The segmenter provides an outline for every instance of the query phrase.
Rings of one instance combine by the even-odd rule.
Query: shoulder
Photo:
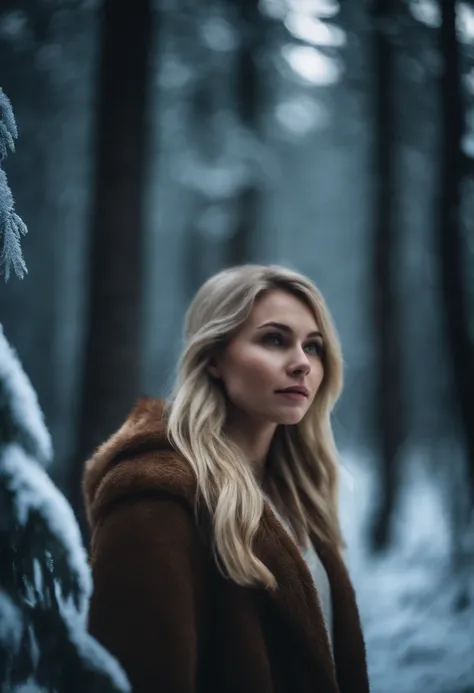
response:
[[[173,562],[180,564],[191,562],[202,561],[205,550],[203,539],[191,508],[177,496],[170,496],[166,494],[143,492],[138,494],[130,494],[109,507],[107,512],[103,514],[95,526],[92,539],[91,554],[92,565],[98,560],[103,564],[117,565],[117,560],[133,567],[141,566],[145,569],[151,568],[155,558],[159,560],[161,565],[169,565]]]
[[[117,504],[121,506],[120,514],[132,513],[137,520],[151,511],[173,515],[185,509],[193,511],[196,489],[196,480],[190,465],[171,445],[168,439],[163,411],[165,405],[160,399],[142,398],[137,403],[119,430],[98,448],[86,465],[83,476],[83,489],[86,511],[91,528]]]
[[[208,577],[213,571],[212,552],[195,519],[192,509],[178,497],[152,493],[141,493],[122,498],[102,514],[93,531],[90,552],[90,562],[94,584],[94,613],[103,608],[112,600],[112,604],[128,602],[130,609],[141,604],[146,611],[162,612],[164,607],[163,594],[170,601],[191,603],[195,596],[204,599],[207,592]],[[149,595],[156,595],[156,602],[152,608],[153,598]]]

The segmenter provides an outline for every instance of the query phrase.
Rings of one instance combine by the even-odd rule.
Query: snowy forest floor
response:
[[[341,481],[341,521],[348,545],[347,558],[357,595],[366,641],[369,672],[372,693],[474,693],[474,560],[455,576],[451,564],[450,535],[445,504],[442,500],[441,486],[420,469],[414,469],[398,504],[393,546],[385,554],[375,558],[368,551],[365,529],[369,518],[370,501],[376,491],[375,476],[366,465],[348,456],[343,456],[344,469]],[[470,591],[471,601],[462,599]]]

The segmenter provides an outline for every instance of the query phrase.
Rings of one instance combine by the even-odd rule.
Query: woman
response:
[[[186,315],[186,341],[175,387],[167,405],[151,398],[140,400],[121,429],[100,447],[85,469],[84,492],[92,536],[91,562],[94,582],[89,621],[90,631],[116,656],[128,674],[134,693],[366,693],[368,686],[364,644],[354,592],[341,556],[343,545],[337,511],[338,465],[329,416],[342,386],[342,361],[339,343],[322,296],[307,278],[281,267],[248,265],[222,271],[207,281],[197,293]]]

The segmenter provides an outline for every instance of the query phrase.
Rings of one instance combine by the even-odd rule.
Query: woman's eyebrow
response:
[[[273,327],[290,334],[293,334],[291,327],[285,324],[272,321],[270,321],[259,326],[257,329],[262,329],[266,327]],[[313,331],[307,335],[307,338],[311,338],[318,337],[323,338],[322,332],[318,331]]]

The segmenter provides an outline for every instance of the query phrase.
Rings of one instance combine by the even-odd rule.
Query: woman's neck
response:
[[[234,412],[232,416],[229,417],[225,427],[226,434],[240,449],[252,467],[256,479],[261,487],[265,474],[265,469],[270,447],[277,425],[271,422],[266,422],[260,423],[242,416]]]

